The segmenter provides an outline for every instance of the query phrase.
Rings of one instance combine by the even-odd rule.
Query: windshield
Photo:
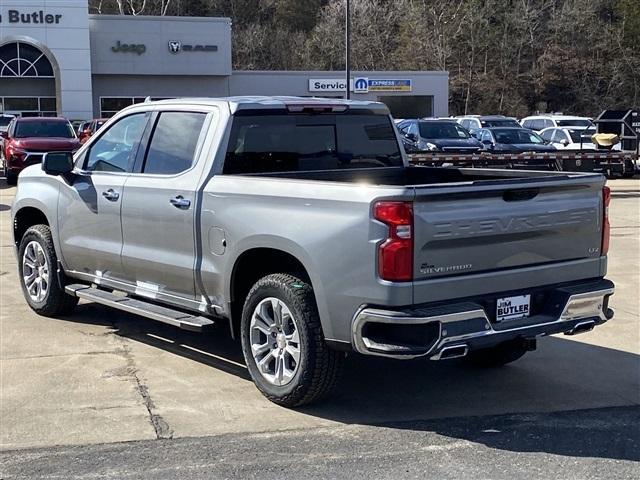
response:
[[[420,122],[419,125],[420,136],[429,139],[467,139],[471,136],[465,128],[454,122],[447,122]]]
[[[342,114],[279,114],[238,115],[234,118],[224,166],[224,173],[232,174],[343,169],[402,166],[403,162],[396,135],[390,119],[385,115],[348,113]]]
[[[595,129],[587,129],[579,130],[571,129],[567,131],[571,138],[573,143],[591,143],[591,136],[595,133]]]
[[[10,123],[13,118],[14,117],[0,116],[0,126],[6,126]]]
[[[565,120],[556,120],[556,124],[561,127],[564,126],[587,127],[589,127],[593,126],[593,124],[591,120],[587,119],[567,119]]]
[[[75,134],[72,127],[68,122],[56,121],[37,121],[17,122],[15,129],[15,138],[42,137],[50,137],[71,138],[75,138]]]
[[[484,127],[512,127],[519,128],[520,124],[516,120],[512,119],[490,119],[488,120],[481,120],[481,125]]]
[[[527,129],[494,129],[492,131],[497,143],[512,144],[543,144],[544,140],[537,134]]]

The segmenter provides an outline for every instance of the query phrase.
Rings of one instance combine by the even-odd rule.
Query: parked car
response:
[[[484,128],[475,132],[475,136],[480,140],[486,150],[505,153],[544,152],[555,152],[556,148],[549,144],[533,131],[523,128]]]
[[[590,150],[595,151],[599,148],[592,142],[592,136],[596,133],[596,129],[591,127],[585,129],[561,127],[553,127],[542,130],[539,135],[547,142],[559,150]],[[611,150],[620,150],[620,144],[618,143]]]
[[[63,118],[47,117],[16,117],[10,123],[6,132],[1,133],[3,138],[2,155],[7,183],[15,186],[19,174],[25,167],[41,163],[44,152],[54,151],[74,151],[78,149],[80,144],[69,121]]]
[[[70,122],[73,128],[77,135],[81,131],[81,127],[83,127],[88,122],[84,120],[70,120]]]
[[[537,115],[523,118],[520,122],[521,126],[534,131],[539,132],[546,128],[555,127],[568,127],[587,128],[595,126],[590,118],[564,115]]]
[[[107,119],[94,119],[80,126],[82,129],[78,131],[78,136],[81,144],[83,144],[93,135],[106,123]]]
[[[5,132],[7,131],[9,123],[13,120],[14,116],[12,115],[4,114],[0,114],[0,133]]]
[[[407,153],[431,152],[440,151],[454,153],[478,153],[482,148],[481,143],[476,139],[472,137],[468,130],[463,127],[453,120],[443,119],[423,119],[419,120],[404,120],[397,125],[402,136],[404,148]]]
[[[537,338],[557,333],[577,334],[588,331],[613,317],[608,301],[615,287],[605,278],[609,240],[609,190],[601,174],[586,173],[410,167],[386,106],[375,102],[283,97],[243,97],[224,99],[186,99],[136,104],[119,112],[75,154],[56,152],[46,154],[41,168],[33,166],[22,172],[12,208],[12,227],[21,285],[27,303],[35,312],[48,316],[69,315],[80,298],[198,332],[216,324],[228,327],[241,344],[249,374],[264,396],[289,408],[318,400],[333,387],[346,352],[400,359],[422,357],[439,360],[461,357],[482,366],[511,363],[535,347]]]
[[[479,115],[468,115],[466,116],[461,116],[455,117],[456,121],[472,133],[480,128],[495,127],[519,127],[521,126],[515,118],[507,117],[503,115],[487,115],[483,116]]]
[[[74,130],[75,130],[77,136],[79,137],[81,132],[87,127],[90,122],[91,121],[82,121],[76,126],[74,126]]]
[[[13,120],[14,116],[5,114],[0,114],[0,135],[7,131],[9,123]],[[2,147],[4,139],[1,135],[0,137],[0,161],[2,158]]]

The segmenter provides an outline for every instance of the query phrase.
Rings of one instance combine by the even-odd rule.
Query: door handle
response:
[[[120,194],[116,191],[111,188],[106,191],[102,192],[103,197],[111,201],[117,201],[119,198]]]
[[[170,199],[170,203],[177,208],[186,209],[190,207],[191,201],[187,199],[185,199],[181,194],[177,196]]]

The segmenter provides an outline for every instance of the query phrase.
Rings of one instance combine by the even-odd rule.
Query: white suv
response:
[[[591,137],[596,133],[595,127],[587,128],[550,127],[542,130],[539,134],[543,139],[551,144],[558,150],[596,150],[599,148],[593,142]],[[617,144],[612,147],[612,150],[621,150],[621,145],[619,141]]]
[[[523,118],[520,122],[523,127],[534,131],[539,132],[546,128],[555,127],[562,127],[585,128],[593,127],[594,125],[591,119],[587,117],[570,116],[562,115],[537,115]]]

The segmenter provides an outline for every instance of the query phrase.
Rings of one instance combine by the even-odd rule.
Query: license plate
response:
[[[518,319],[528,317],[530,313],[530,295],[524,295],[518,296],[500,298],[497,300],[496,321],[498,322]]]

